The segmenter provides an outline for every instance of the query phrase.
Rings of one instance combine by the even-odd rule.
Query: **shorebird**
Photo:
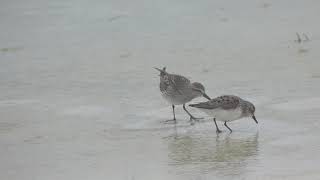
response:
[[[227,121],[228,122],[240,119],[244,117],[252,117],[252,118],[258,125],[258,122],[255,117],[254,112],[255,114],[255,107],[251,102],[244,100],[239,97],[232,95],[225,95],[209,100],[209,101],[196,104],[190,104],[189,106],[197,108],[201,110],[210,116],[212,116],[215,124],[217,133],[220,133],[221,131],[218,126],[216,122],[216,120],[224,122],[224,124],[232,133],[232,129],[227,125]]]
[[[174,74],[171,74],[167,72],[165,66],[163,69],[155,68],[156,70],[160,71],[160,90],[162,95],[167,102],[168,102],[172,105],[173,115],[173,119],[167,121],[175,121],[176,123],[175,110],[175,105],[183,105],[183,108],[186,113],[190,116],[190,121],[195,120],[201,119],[202,118],[197,118],[195,117],[186,109],[185,104],[195,98],[203,96],[204,97],[210,100],[210,96],[206,95],[204,86],[201,83],[197,82],[191,83],[190,80],[183,76]]]

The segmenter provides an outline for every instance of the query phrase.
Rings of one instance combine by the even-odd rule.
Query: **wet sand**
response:
[[[302,1],[244,1],[238,2],[216,1],[117,1],[113,0],[103,1],[12,1],[1,1],[0,12],[1,31],[0,36],[0,173],[3,179],[14,180],[99,179],[118,180],[151,180],[260,179],[319,179],[320,147],[319,143],[320,90],[319,53],[320,27],[318,21],[320,3],[312,0]],[[172,117],[171,108],[161,97],[158,87],[159,80],[158,73],[152,68],[166,66],[168,71],[184,75],[205,85],[208,95],[213,97],[225,94],[234,94],[249,100],[256,104],[258,125],[251,119],[244,119],[228,124],[235,132],[231,134],[220,124],[223,134],[217,135],[212,119],[190,107],[192,113],[206,118],[192,126],[181,107],[176,108],[178,121],[176,125],[163,123]],[[301,42],[297,40],[296,32],[301,36]],[[205,101],[200,97],[193,102]]]

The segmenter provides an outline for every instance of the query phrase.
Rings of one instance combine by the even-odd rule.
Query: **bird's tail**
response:
[[[161,69],[154,67],[154,69],[158,70],[160,72],[160,76],[163,76],[168,74],[166,71],[166,67],[163,67],[163,69]]]

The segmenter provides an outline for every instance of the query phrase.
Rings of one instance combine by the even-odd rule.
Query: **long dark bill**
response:
[[[203,93],[203,97],[204,97],[209,100],[211,100],[211,99],[207,94]]]
[[[253,115],[252,117],[254,121],[258,124],[258,121],[257,121],[255,116]]]

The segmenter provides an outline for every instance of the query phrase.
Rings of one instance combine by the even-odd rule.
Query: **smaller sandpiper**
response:
[[[227,122],[229,122],[240,119],[244,117],[251,117],[257,124],[258,122],[255,117],[254,112],[255,114],[255,107],[251,102],[244,100],[239,97],[232,95],[225,95],[209,100],[209,101],[196,104],[190,104],[189,106],[197,108],[208,114],[210,116],[212,116],[215,124],[217,133],[220,133],[221,131],[218,126],[216,122],[216,120],[224,122],[224,125],[228,128],[231,133],[232,129],[227,125]]]

